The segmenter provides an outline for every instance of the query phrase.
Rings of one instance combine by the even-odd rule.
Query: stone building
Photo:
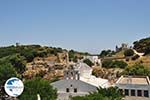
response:
[[[149,77],[141,77],[137,76],[139,77],[133,76],[121,76],[117,82],[116,81],[116,85],[125,96],[129,96],[142,97],[146,97],[150,98],[150,82]]]

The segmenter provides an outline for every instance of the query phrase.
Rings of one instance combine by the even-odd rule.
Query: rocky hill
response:
[[[69,51],[65,49],[59,48],[51,47],[36,45],[22,45],[16,44],[14,47],[14,45],[6,47],[0,47],[0,61],[3,62],[7,62],[11,64],[14,70],[15,69],[17,72],[17,74],[26,79],[29,79],[35,77],[40,77],[51,80],[55,79],[60,78],[63,76],[63,69],[66,68],[69,62],[77,62],[77,60],[83,58],[83,56],[89,54],[87,53],[83,53],[72,50]],[[19,69],[21,70],[18,70]]]

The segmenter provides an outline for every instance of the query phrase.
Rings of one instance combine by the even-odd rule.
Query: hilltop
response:
[[[68,50],[60,48],[43,46],[37,45],[23,45],[17,44],[12,46],[4,47],[0,47],[0,63],[5,64],[6,61],[6,65],[10,64],[12,70],[20,76],[26,79],[30,79],[34,77],[41,77],[45,79],[51,80],[55,80],[59,79],[63,77],[63,70],[67,67],[70,62],[75,63],[84,58],[84,56],[90,56],[90,54],[85,52],[80,52],[72,50]],[[122,71],[128,66],[132,66],[136,64],[141,64],[147,67],[150,67],[150,49],[149,51],[150,45],[150,38],[146,38],[133,42],[134,46],[132,48],[127,46],[126,44],[123,44],[122,47],[116,47],[116,51],[108,50],[103,50],[100,55],[99,53],[99,58],[101,58],[102,62],[102,64],[93,67],[94,71],[93,74],[97,76],[97,77],[101,77],[108,78],[108,76],[112,76],[112,74],[116,75],[117,73],[121,74]],[[89,64],[93,66],[93,65],[90,61],[86,59],[85,63]],[[137,55],[140,54],[143,53],[143,55]],[[126,56],[125,54],[126,51]]]
[[[17,44],[15,45],[14,45],[6,47],[0,47],[0,62],[6,62],[10,63],[11,66],[12,64],[12,69],[15,69],[18,75],[25,78],[42,77],[46,79],[54,79],[58,77],[62,77],[63,75],[63,69],[67,66],[68,62],[77,62],[77,60],[83,58],[84,55],[88,55],[88,53],[79,52],[72,50],[68,50],[60,48],[43,46],[37,45],[23,45]]]

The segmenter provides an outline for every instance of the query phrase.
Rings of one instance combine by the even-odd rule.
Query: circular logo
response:
[[[16,97],[22,94],[23,90],[24,90],[24,86],[22,81],[19,79],[15,77],[8,79],[5,84],[4,87],[5,91],[9,96]]]

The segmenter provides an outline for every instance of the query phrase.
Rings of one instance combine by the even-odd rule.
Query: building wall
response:
[[[63,79],[65,80],[62,80],[55,82],[51,84],[53,87],[57,89],[58,93],[58,100],[60,99],[61,100],[68,100],[69,98],[69,96],[83,96],[89,93],[90,92],[96,91],[98,89],[94,86],[79,80],[70,80],[72,79],[67,80]],[[67,92],[67,89],[69,89],[69,92]],[[74,89],[78,90],[75,92]]]
[[[120,89],[124,89],[122,90],[126,89],[131,90],[136,90],[134,91],[140,90],[145,91],[143,90],[148,90],[149,94],[149,99],[150,97],[150,85],[146,85],[132,84],[116,84],[116,86]],[[128,95],[131,96],[131,94]],[[137,97],[137,92],[136,95]]]

